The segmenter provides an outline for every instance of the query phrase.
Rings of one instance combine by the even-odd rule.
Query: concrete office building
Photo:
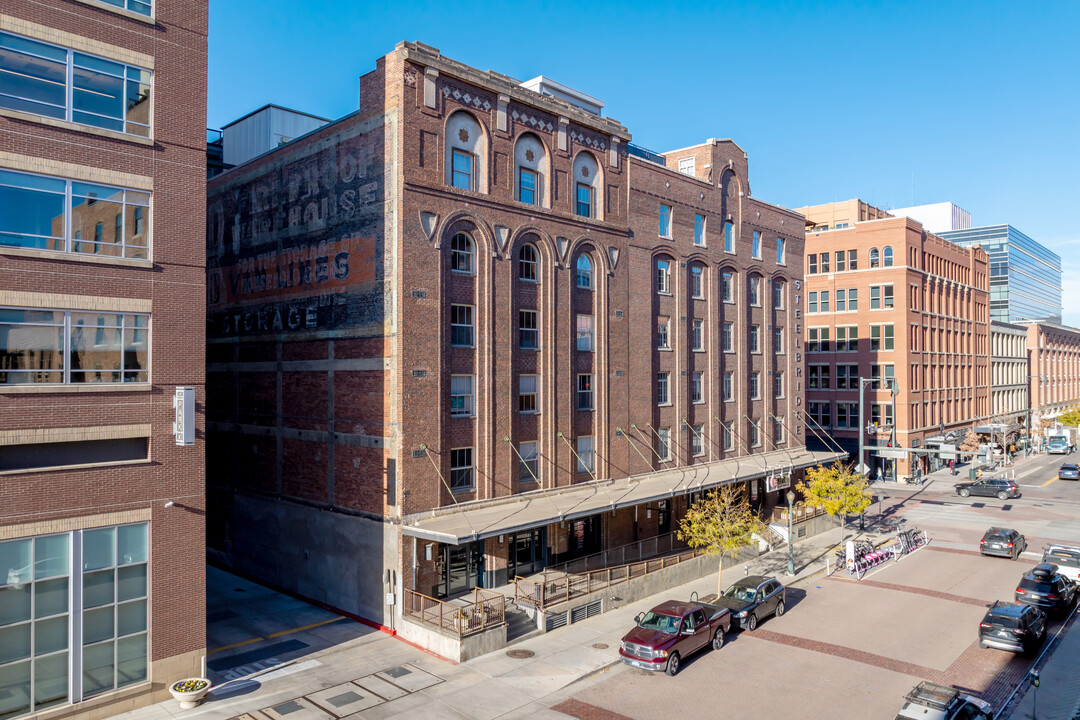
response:
[[[6,0],[0,6],[0,314],[0,661],[0,718],[103,718],[168,698],[169,683],[204,673],[205,640],[204,427],[195,410],[204,404],[205,206],[206,3],[165,0]],[[179,388],[181,418],[172,404]]]
[[[856,455],[861,428],[869,446],[888,446],[896,429],[895,445],[901,448],[937,448],[963,436],[963,430],[989,414],[989,337],[987,256],[980,248],[961,248],[927,232],[914,219],[889,217],[860,201],[798,208],[809,227],[842,226],[806,235],[806,389],[809,447],[823,443],[815,434],[827,433]],[[905,459],[884,457],[871,447],[863,459],[872,473],[902,479],[918,469],[934,469],[939,461],[936,455],[909,454]],[[860,378],[871,380],[861,393]],[[859,404],[865,409],[860,427]],[[890,388],[895,380],[895,400]]]
[[[1027,348],[1029,364],[1029,387],[1031,414],[1031,427],[1035,436],[1044,433],[1045,427],[1064,411],[1080,404],[1080,329],[1053,323],[1024,323],[1027,330]]]
[[[1060,257],[1010,225],[995,225],[940,233],[941,237],[963,247],[981,246],[990,256],[991,280],[991,319],[1007,323],[1034,321],[1062,322],[1062,274]]]
[[[990,327],[990,398],[989,417],[981,424],[992,427],[992,431],[997,437],[997,442],[1014,442],[1021,434],[1027,423],[1027,414],[1029,409],[1027,327],[992,321]]]
[[[725,483],[744,483],[755,506],[768,512],[784,484],[765,480],[831,457],[805,451],[798,379],[803,218],[751,196],[746,154],[728,139],[660,155],[632,146],[627,128],[602,114],[602,102],[541,78],[530,89],[501,74],[476,70],[419,43],[401,43],[361,79],[359,110],[227,171],[209,182],[209,479],[211,551],[230,566],[386,626],[402,627],[401,605],[386,606],[385,593],[446,599],[480,587],[496,587],[555,563],[672,532],[694,493]]]
[[[971,225],[971,214],[967,211],[950,202],[937,203],[900,208],[889,209],[888,214],[897,217],[909,217],[919,222],[927,232],[931,232],[940,236],[943,232],[968,229]]]

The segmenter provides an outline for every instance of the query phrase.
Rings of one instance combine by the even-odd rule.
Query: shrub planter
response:
[[[201,703],[211,688],[211,682],[205,678],[188,678],[174,683],[169,687],[169,691],[175,699],[179,701],[181,709],[192,709]]]

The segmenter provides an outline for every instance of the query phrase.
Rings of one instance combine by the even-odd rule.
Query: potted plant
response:
[[[192,709],[201,703],[211,688],[211,682],[205,678],[188,678],[174,683],[169,687],[169,691],[180,704],[180,709]]]

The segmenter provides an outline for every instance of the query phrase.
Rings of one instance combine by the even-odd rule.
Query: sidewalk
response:
[[[1029,679],[1021,689],[1022,696],[1009,714],[1003,714],[999,717],[1017,720],[1074,720],[1080,712],[1080,676],[1075,669],[1080,656],[1080,622],[1075,618],[1061,636],[1049,659],[1039,663],[1040,686],[1034,689]]]
[[[662,598],[687,598],[695,591],[702,595],[717,592],[717,574],[712,574],[657,596],[618,607],[602,614],[458,665],[439,659],[382,632],[345,635],[339,644],[263,667],[248,675],[225,681],[211,673],[216,686],[202,706],[183,712],[173,700],[115,716],[127,720],[167,720],[174,718],[269,720],[312,720],[335,717],[311,700],[337,708],[337,714],[363,711],[364,718],[403,718],[421,715],[426,718],[566,718],[549,710],[550,696],[577,681],[617,664],[620,639],[633,625],[635,615],[649,609]],[[794,545],[796,576],[787,576],[788,547],[765,554],[746,564],[745,573],[777,576],[786,585],[812,586],[805,582],[824,571],[825,560],[839,540],[839,530],[830,530]],[[722,572],[725,587],[744,575],[744,567],[732,566]],[[845,536],[860,535],[850,523]],[[393,697],[378,691],[391,688]]]

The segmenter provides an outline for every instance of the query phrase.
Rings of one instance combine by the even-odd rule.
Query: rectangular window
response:
[[[703,267],[699,265],[691,266],[690,280],[691,286],[691,296],[695,299],[704,299]]]
[[[856,288],[852,288],[847,291],[848,299],[848,311],[858,311],[858,292]]]
[[[810,291],[807,295],[807,313],[818,313],[818,292],[814,291]]]
[[[594,409],[593,388],[593,378],[592,374],[579,374],[577,377],[577,409],[581,411],[590,411]]]
[[[748,427],[749,431],[750,447],[758,447],[761,445],[760,424],[760,419],[754,419],[749,421],[749,425]]]
[[[450,490],[468,490],[474,487],[473,447],[451,449]]]
[[[704,387],[703,372],[693,372],[691,378],[691,399],[692,403],[704,403]]]
[[[578,351],[594,351],[593,332],[593,316],[580,314],[576,316],[576,346]]]
[[[773,348],[775,354],[782,354],[785,352],[784,347],[784,328],[780,327],[775,327],[773,331]]]
[[[667,405],[670,403],[669,388],[669,372],[657,372],[657,405]]]
[[[894,345],[893,324],[886,325],[871,325],[870,329],[871,331],[871,350],[894,350]]]
[[[657,453],[660,459],[665,461],[671,459],[670,434],[670,428],[659,428],[657,431]]]
[[[749,279],[749,297],[750,305],[756,307],[761,307],[761,277],[753,274]]]
[[[810,365],[808,368],[808,389],[830,389],[830,366],[826,365]]]
[[[831,412],[831,404],[827,402],[808,402],[808,414],[816,424],[824,428],[830,427],[832,423]]]
[[[847,265],[849,270],[853,271],[858,269],[857,254],[857,250],[848,250],[848,261]]]
[[[777,371],[774,376],[774,397],[778,399],[784,398],[785,394],[784,385],[784,375],[783,371]]]
[[[882,303],[884,308],[889,309],[894,307],[893,292],[893,285],[882,285]]]
[[[749,385],[750,399],[755,400],[760,399],[760,371],[755,371],[750,373],[749,380]]]
[[[883,427],[889,427],[893,424],[892,407],[890,403],[875,403],[870,406],[871,414],[870,421],[874,426]]]
[[[474,375],[451,375],[451,416],[472,416],[474,412]]]
[[[724,451],[732,451],[734,446],[733,441],[733,428],[732,421],[722,423],[722,439]]]
[[[779,310],[784,309],[785,303],[785,296],[786,282],[777,279],[772,281],[773,295],[773,308]]]
[[[538,412],[538,375],[528,374],[523,374],[519,376],[519,413],[534,413]]]
[[[658,258],[656,266],[656,289],[659,294],[670,294],[670,261]]]
[[[918,310],[918,302],[919,286],[914,284],[910,286],[910,301],[909,305],[911,310]]]
[[[858,389],[858,365],[836,365],[837,381],[837,389]]]
[[[733,372],[727,371],[722,374],[722,400],[726,402],[733,401]]]
[[[691,426],[691,445],[692,455],[695,457],[699,457],[705,455],[703,437],[703,424],[699,424]]]
[[[753,231],[752,236],[752,257],[756,259],[761,259],[761,235],[759,231]]]
[[[854,426],[857,422],[857,413],[854,419],[849,413],[849,403],[837,403],[836,408],[837,414],[836,427],[843,429]]]
[[[671,238],[671,207],[661,203],[659,213],[659,236],[665,238]]]
[[[124,9],[147,16],[151,16],[152,0],[99,0],[102,2]]]
[[[595,467],[593,437],[591,436],[577,437],[576,444],[577,460],[576,473],[592,473]]]
[[[657,345],[658,349],[670,349],[670,342],[669,321],[669,317],[658,317],[657,322]]]
[[[695,173],[695,157],[686,157],[684,158],[680,158],[678,162],[678,169],[680,173],[682,173],[693,176]]]
[[[917,324],[912,324],[910,333],[911,343],[911,352],[919,352],[919,344],[918,340],[919,336],[919,328]]]
[[[453,187],[469,190],[474,190],[473,177],[473,170],[474,156],[470,153],[458,149],[454,149],[452,159],[452,179]]]
[[[819,255],[819,259],[820,271],[823,275],[830,272],[830,255],[827,251]]]
[[[0,107],[143,137],[150,137],[150,115],[151,71],[74,51],[7,33],[0,32],[0,89]]]
[[[755,353],[760,353],[760,325],[752,324],[749,329],[749,338],[750,352]]]
[[[115,313],[101,313],[40,309],[0,308],[0,385],[29,384],[67,384],[148,383],[148,315]]]
[[[846,290],[842,289],[838,289],[836,292],[836,312],[842,312],[846,311]]]
[[[148,239],[143,231],[143,218],[150,205],[150,193],[122,188],[4,170],[0,171],[0,245],[62,252],[94,254],[103,256],[144,259],[148,258]],[[101,230],[100,217],[113,217],[115,231],[111,241],[105,242]],[[83,236],[91,236],[92,229],[93,242],[79,241]]]
[[[825,313],[830,312],[829,291],[820,291],[820,312]]]
[[[817,254],[808,254],[808,269],[807,274],[818,274]]]
[[[722,300],[725,302],[730,303],[734,301],[733,296],[733,273],[729,272],[722,272]]]
[[[593,187],[583,183],[578,183],[576,190],[576,215],[584,217],[593,217]]]
[[[777,264],[786,264],[786,239],[777,237],[777,245],[776,260]]]
[[[845,271],[845,267],[846,251],[835,251],[835,264],[836,272],[841,272]]]
[[[722,350],[725,352],[733,352],[733,322],[724,322],[722,326]]]
[[[733,253],[735,252],[734,241],[734,230],[732,221],[726,221],[724,229],[724,251]]]
[[[704,351],[703,324],[703,320],[699,319],[694,319],[692,323],[692,351]]]
[[[520,442],[518,451],[520,455],[519,466],[519,482],[535,482],[539,480],[540,474],[538,452],[538,444],[535,440],[531,442]]]
[[[785,433],[784,435],[785,428],[783,422],[783,417],[775,417],[774,415],[773,422],[774,445],[781,445],[785,440]]]
[[[473,306],[452,304],[450,309],[451,313],[451,346],[472,347],[474,343]]]
[[[531,205],[536,205],[537,193],[537,172],[523,167],[519,167],[519,201]]]
[[[538,349],[538,312],[531,310],[519,310],[519,348],[524,349],[534,350]]]
[[[830,351],[830,328],[825,327],[823,328],[808,328],[807,352],[826,352]]]
[[[698,246],[703,246],[706,244],[705,239],[705,216],[701,215],[695,215],[694,244]]]
[[[893,285],[885,285],[881,286],[870,286],[870,309],[888,309],[893,307]]]
[[[874,388],[883,390],[890,389],[895,378],[894,369],[894,364],[871,364],[871,376]]]

